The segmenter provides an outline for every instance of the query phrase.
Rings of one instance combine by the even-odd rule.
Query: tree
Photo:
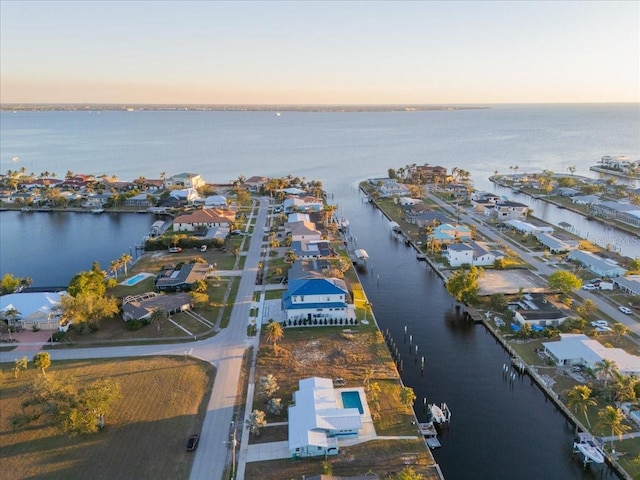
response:
[[[613,437],[618,436],[621,440],[622,435],[631,428],[631,427],[623,423],[625,416],[621,409],[609,405],[598,413],[599,420],[597,426],[610,429],[611,435],[611,448],[613,452]]]
[[[416,396],[413,389],[409,387],[402,386],[400,390],[399,396],[401,404],[408,408],[412,406],[416,398]]]
[[[617,362],[604,358],[600,361],[595,363],[595,368],[594,370],[598,378],[604,378],[604,385],[605,389],[606,389],[609,378],[613,378],[614,375],[618,370]]]
[[[473,266],[469,269],[463,268],[455,272],[449,279],[446,284],[447,291],[458,301],[467,304],[473,302],[477,298],[477,294],[479,290],[479,285],[478,281],[483,269]]]
[[[585,418],[589,427],[591,427],[587,413],[589,407],[597,406],[597,401],[591,397],[592,390],[586,385],[576,385],[567,392],[567,406],[572,409],[577,413],[581,413]]]
[[[50,356],[48,352],[39,352],[33,357],[33,362],[35,367],[41,370],[43,375],[47,375],[45,371],[51,364],[51,360]]]
[[[628,374],[621,374],[617,373],[615,376],[615,381],[612,386],[615,401],[620,403],[625,402],[633,402],[637,400],[636,391],[640,385],[640,379]]]
[[[259,395],[267,399],[271,399],[275,394],[278,391],[279,387],[276,377],[272,374],[268,374],[268,375],[260,377],[259,381],[258,388]]]
[[[501,312],[505,311],[508,307],[508,302],[505,295],[502,293],[495,293],[490,296],[490,301],[491,309],[496,311]]]
[[[576,313],[581,317],[587,320],[597,311],[597,305],[592,299],[587,299],[584,303],[576,308]]]
[[[294,250],[287,250],[285,253],[284,258],[286,263],[293,263],[297,260],[297,256]]]
[[[395,476],[395,480],[424,480],[425,477],[421,474],[417,472],[410,466],[406,466]]]
[[[267,405],[267,410],[274,415],[280,415],[282,411],[283,407],[282,403],[281,398],[270,398]]]
[[[118,275],[118,271],[121,266],[121,259],[117,259],[115,260],[111,260],[110,265],[110,269],[114,276],[117,282]]]
[[[204,279],[200,279],[195,281],[193,285],[191,290],[194,292],[199,293],[206,293],[208,287],[207,283]]]
[[[119,309],[116,299],[113,297],[100,296],[94,293],[86,292],[75,296],[69,295],[62,296],[60,300],[61,314],[61,324],[73,324],[83,329],[85,325],[97,325],[99,321],[104,318],[108,318],[118,313]]]
[[[259,437],[260,429],[267,425],[266,417],[264,412],[256,409],[251,413],[246,421],[246,423],[249,428],[250,432]]]
[[[613,324],[612,329],[613,332],[616,336],[617,341],[620,342],[623,336],[625,336],[629,331],[629,330],[624,324],[617,322]]]
[[[564,270],[558,270],[549,276],[548,281],[549,286],[551,289],[559,291],[566,295],[582,286],[582,281],[572,273]]]
[[[151,314],[150,316],[150,320],[151,324],[153,322],[162,323],[169,318],[169,314],[167,310],[162,309],[158,308],[155,308]]]
[[[127,267],[132,261],[132,256],[126,253],[123,253],[119,259],[121,263],[124,268],[125,278],[127,274]]]
[[[278,349],[277,348],[277,342],[282,339],[284,335],[284,331],[280,323],[273,321],[273,319],[270,319],[268,324],[266,328],[266,340],[273,343],[274,350]]]
[[[19,374],[20,370],[26,370],[28,365],[28,360],[27,355],[23,357],[18,359],[15,359],[14,364],[14,378],[17,379]]]
[[[9,273],[6,273],[0,281],[0,295],[3,295],[13,293],[19,288],[20,284],[20,279],[16,277]]]

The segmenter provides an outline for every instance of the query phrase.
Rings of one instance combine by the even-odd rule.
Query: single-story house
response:
[[[245,180],[243,186],[249,190],[254,192],[258,191],[265,186],[265,184],[269,181],[269,177],[259,176],[253,176]]]
[[[197,202],[201,199],[198,193],[195,188],[185,188],[183,189],[179,189],[171,190],[169,196],[179,201],[183,201],[189,203]]]
[[[316,377],[311,377],[299,381],[299,390],[293,393],[293,405],[288,408],[288,436],[289,450],[292,458],[334,455],[339,453],[338,437],[357,437],[359,431],[362,427],[362,416],[365,412],[366,398],[362,387],[349,389],[334,390],[332,379]],[[354,402],[358,407],[346,407],[343,400],[357,395],[358,400]]]
[[[214,196],[209,196],[204,199],[204,205],[207,207],[226,207],[228,202],[226,197],[222,195],[212,195]]]
[[[558,189],[557,187],[557,192],[560,196],[569,197],[573,197],[582,193],[578,190],[573,188],[567,187],[559,187]]]
[[[296,211],[307,212],[318,212],[322,210],[324,206],[323,200],[312,196],[299,197],[297,196],[288,196],[283,202],[284,212],[289,213]]]
[[[180,269],[169,268],[156,277],[154,283],[158,291],[189,291],[197,281],[205,278],[209,270],[209,265],[202,263],[191,263],[183,265]]]
[[[527,323],[531,326],[538,326],[542,327],[553,326],[557,326],[564,322],[570,316],[570,312],[567,308],[561,309],[548,300],[544,294],[525,294],[522,300],[511,302],[508,307],[514,311],[514,318],[519,324],[523,325]]]
[[[152,204],[149,198],[151,194],[145,193],[141,193],[134,196],[127,198],[124,203],[126,206],[143,207],[147,207],[152,205]]]
[[[335,250],[331,246],[329,241],[325,240],[295,240],[297,241],[292,241],[291,248],[299,259],[305,259],[335,256],[336,254]]]
[[[187,293],[179,293],[172,295],[159,294],[155,292],[149,292],[139,295],[129,296],[123,297],[122,314],[124,321],[135,320],[149,319],[155,310],[163,310],[171,314],[187,310],[191,308],[191,296]]]
[[[509,220],[504,222],[510,227],[519,232],[527,235],[529,234],[552,233],[554,231],[553,227],[547,226],[541,226],[519,220]]]
[[[344,280],[336,278],[312,278],[308,279],[289,279],[287,292],[283,294],[282,304],[288,320],[324,321],[326,319],[343,320],[348,319],[348,315],[352,309],[347,303],[348,291]]]
[[[181,215],[175,218],[173,222],[174,230],[179,231],[194,231],[199,228],[224,227],[230,227],[235,220],[236,214],[232,210],[210,209],[197,209],[190,213]]]
[[[631,295],[640,295],[640,275],[633,275],[631,276],[614,278],[613,282],[615,286],[624,292]]]
[[[597,363],[606,359],[615,362],[620,373],[632,375],[636,376],[640,374],[640,357],[629,354],[622,349],[618,348],[609,348],[583,334],[560,334],[560,341],[547,342],[543,342],[544,352],[559,365],[569,366],[574,365],[580,365],[595,370]]]
[[[575,261],[583,265],[596,275],[602,277],[622,277],[628,271],[612,260],[606,260],[591,253],[585,251],[577,250],[570,252],[567,256],[569,260]]]
[[[10,326],[18,326],[25,329],[34,327],[44,330],[58,330],[60,327],[60,313],[59,309],[61,296],[66,295],[65,291],[59,292],[49,292],[17,293],[0,296],[0,317],[6,320]]]
[[[539,232],[534,235],[538,241],[552,253],[568,252],[569,251],[577,250],[579,246],[579,241],[557,237],[551,234]]]
[[[316,225],[312,222],[295,222],[287,225],[292,241],[317,241],[321,240],[321,233],[316,229]]]
[[[467,227],[463,225],[458,225],[454,226],[447,223],[446,224],[438,225],[429,236],[429,240],[433,238],[444,243],[452,243],[457,241],[461,241],[463,242],[472,240],[471,230]]]
[[[454,221],[449,217],[443,213],[438,211],[424,211],[419,213],[407,215],[407,220],[411,223],[416,225],[421,228],[428,226],[436,226],[442,224],[446,224]]]
[[[600,203],[603,200],[597,195],[576,195],[571,198],[571,202],[576,204],[583,205],[588,205]]]

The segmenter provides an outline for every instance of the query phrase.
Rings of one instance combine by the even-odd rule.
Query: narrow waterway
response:
[[[585,470],[577,456],[572,457],[573,429],[564,417],[527,376],[520,376],[513,383],[503,376],[502,369],[509,357],[484,327],[466,322],[456,310],[439,277],[432,272],[424,262],[417,262],[414,250],[395,240],[382,213],[353,191],[340,199],[343,212],[351,222],[350,232],[359,246],[370,254],[366,267],[361,273],[361,279],[380,328],[390,332],[401,355],[403,366],[402,377],[405,384],[413,388],[417,396],[416,411],[423,421],[422,403],[425,397],[431,403],[446,402],[452,411],[451,426],[441,434],[442,448],[433,452],[447,480],[490,479],[565,479],[618,478],[604,466],[588,465]],[[426,367],[421,373],[422,356]]]

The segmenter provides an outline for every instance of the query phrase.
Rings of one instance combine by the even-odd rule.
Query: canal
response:
[[[509,357],[484,327],[465,321],[457,311],[440,278],[429,269],[425,262],[417,262],[414,250],[394,239],[388,227],[387,218],[353,189],[340,193],[341,214],[347,215],[351,223],[350,231],[358,247],[367,250],[369,257],[366,267],[359,275],[382,332],[388,330],[399,350],[403,362],[402,378],[405,384],[413,388],[417,396],[416,411],[420,421],[424,420],[422,405],[424,397],[431,403],[446,402],[452,411],[451,425],[440,436],[442,448],[433,451],[447,480],[468,479],[569,479],[618,478],[604,466],[589,465],[584,469],[578,457],[572,457],[573,428],[565,418],[528,377],[522,376],[511,382],[502,375],[503,364],[509,364]],[[421,372],[421,356],[425,357],[425,369]]]

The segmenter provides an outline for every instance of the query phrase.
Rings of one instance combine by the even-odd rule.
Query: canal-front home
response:
[[[628,271],[616,263],[612,260],[606,260],[592,253],[580,250],[576,250],[569,253],[567,257],[568,259],[579,263],[588,269],[597,276],[611,278],[624,276],[624,274]]]

